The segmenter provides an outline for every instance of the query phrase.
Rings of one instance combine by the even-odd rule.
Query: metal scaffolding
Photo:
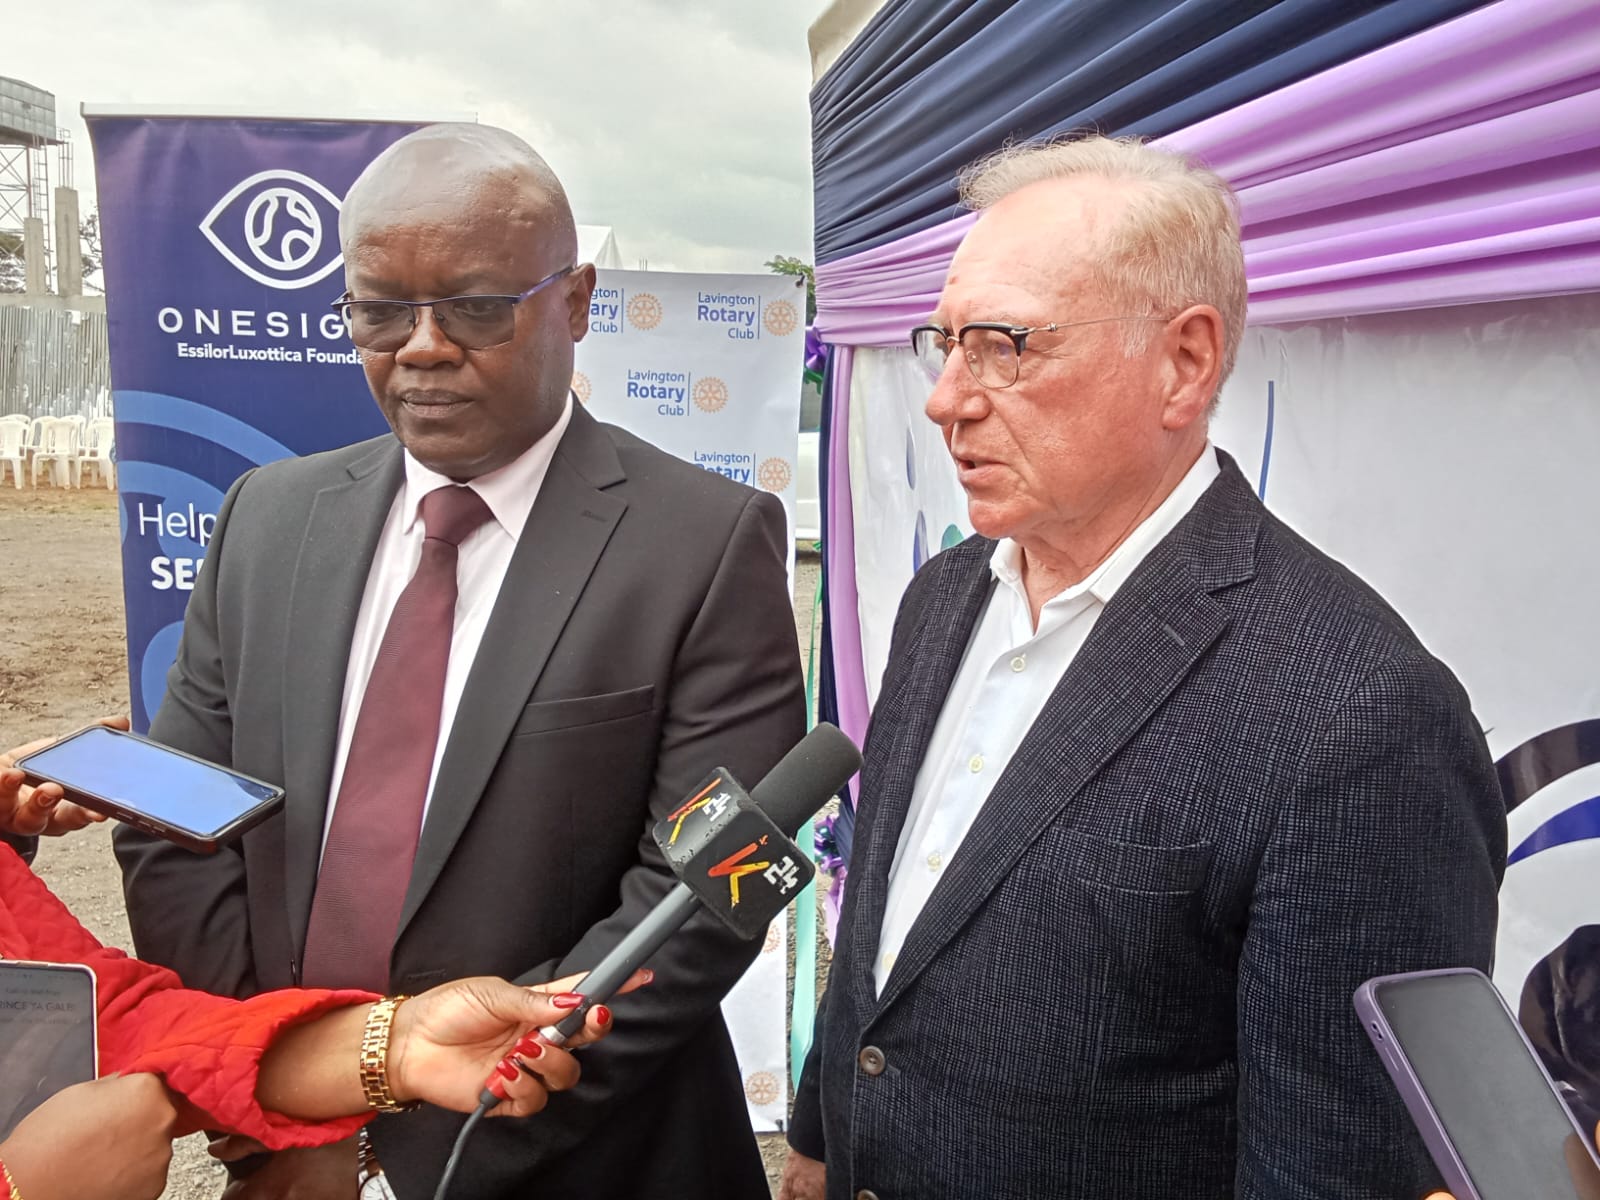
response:
[[[51,253],[53,234],[50,212],[51,189],[49,148],[63,145],[66,133],[57,126],[53,95],[20,80],[0,77],[0,292],[21,292],[29,281],[29,257],[37,257],[32,278],[40,290],[50,290],[53,279]],[[62,169],[70,174],[70,149]],[[30,241],[35,245],[30,256]]]

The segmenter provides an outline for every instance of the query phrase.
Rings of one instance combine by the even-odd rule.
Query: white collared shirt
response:
[[[553,428],[514,461],[469,483],[487,505],[493,517],[463,540],[458,549],[458,596],[444,688],[441,721],[423,812],[424,819],[460,699],[516,545],[572,415],[571,395]],[[419,503],[428,493],[455,482],[423,466],[407,450],[404,454],[405,479],[390,508],[376,548],[354,628],[340,712],[340,724],[324,830],[324,844],[331,824],[360,708],[393,607],[419,566],[424,530]]]
[[[1185,516],[1221,470],[1210,443],[1167,498],[1086,578],[1043,604],[1036,630],[1022,577],[1022,550],[1011,538],[999,540],[989,565],[997,584],[975,628],[939,716],[915,784],[890,875],[888,896],[873,971],[879,995],[910,931],[979,815],[992,789],[1085,641],[1104,607],[1147,555]]]

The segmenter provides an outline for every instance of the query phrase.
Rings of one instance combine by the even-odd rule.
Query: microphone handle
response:
[[[650,912],[641,923],[632,930],[584,977],[575,990],[584,997],[584,1002],[556,1024],[540,1029],[540,1035],[550,1044],[561,1046],[582,1029],[589,1009],[611,997],[631,976],[635,970],[646,962],[701,906],[701,901],[689,887],[680,881],[669,892]]]

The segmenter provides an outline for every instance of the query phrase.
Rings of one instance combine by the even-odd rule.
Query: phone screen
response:
[[[24,768],[61,784],[65,789],[100,797],[199,836],[209,836],[276,795],[277,789],[214,765],[186,757],[155,744],[102,727],[85,730],[26,758]]]
[[[21,1120],[59,1090],[96,1078],[96,1014],[94,977],[86,967],[0,962],[0,1140],[6,1139]]]
[[[1482,1200],[1595,1200],[1597,1178],[1590,1157],[1577,1140],[1576,1127],[1523,1040],[1514,1020],[1489,982],[1476,974],[1465,973],[1408,979],[1379,985],[1374,994],[1393,1035]]]

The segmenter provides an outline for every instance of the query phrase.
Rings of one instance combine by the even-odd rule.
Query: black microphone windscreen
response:
[[[787,753],[751,791],[751,798],[788,837],[793,838],[806,819],[814,815],[861,767],[861,754],[853,742],[835,726],[825,722],[819,724]]]

